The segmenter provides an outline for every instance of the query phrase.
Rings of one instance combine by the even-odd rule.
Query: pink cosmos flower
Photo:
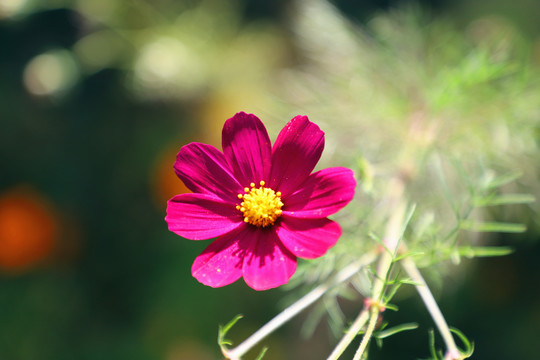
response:
[[[176,174],[193,193],[177,195],[168,201],[166,219],[170,231],[191,240],[203,240],[218,237],[195,259],[192,269],[193,276],[203,284],[213,287],[220,287],[230,284],[243,277],[248,286],[256,290],[265,290],[285,284],[295,272],[297,257],[311,259],[324,255],[337,241],[341,234],[341,228],[337,223],[327,218],[348,204],[354,196],[356,182],[350,169],[338,167],[312,172],[320,157],[324,147],[324,133],[305,116],[295,116],[280,132],[273,147],[263,123],[254,115],[240,112],[225,122],[222,134],[223,153],[209,145],[193,142],[180,149],[174,167]]]

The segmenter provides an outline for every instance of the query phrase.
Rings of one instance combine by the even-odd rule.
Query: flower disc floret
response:
[[[277,219],[281,216],[282,212],[283,203],[281,200],[281,192],[275,192],[273,189],[265,187],[265,181],[260,181],[260,187],[256,188],[255,183],[251,183],[249,189],[248,187],[244,188],[245,194],[238,194],[238,198],[242,200],[241,204],[236,206],[237,210],[239,210],[243,213],[244,221],[245,222],[258,227],[266,227],[274,224]]]

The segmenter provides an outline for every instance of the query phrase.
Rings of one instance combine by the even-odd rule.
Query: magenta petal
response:
[[[307,177],[312,171],[319,160],[324,147],[324,132],[315,124],[309,121],[306,116],[296,116],[282,129],[277,138],[272,150],[272,166],[270,183],[270,187],[276,191],[280,191],[285,195],[289,194],[295,190],[299,185],[305,181]]]
[[[183,237],[193,240],[201,240],[216,237],[231,231],[243,223],[243,218],[241,213],[236,209],[234,204],[224,202],[219,198],[214,195],[204,194],[195,194],[190,193],[178,195],[169,200],[167,204],[167,214],[165,219],[169,226],[169,230]]]
[[[327,219],[303,219],[291,218],[284,216],[277,230],[277,234],[284,246],[292,252],[295,256],[308,259],[316,258],[325,254],[329,248],[335,245],[341,234],[341,229],[338,223]]]
[[[334,167],[321,170],[310,175],[307,179],[295,193],[283,198],[285,205],[283,209],[284,214],[300,218],[323,218],[335,213],[348,204],[354,196],[356,184],[353,171],[349,169],[340,167]]]
[[[271,153],[271,143],[266,129],[260,119],[254,115],[240,112],[226,121],[223,128],[222,137],[223,152],[228,162],[236,177],[243,186],[248,186],[251,182],[258,183],[262,180],[267,181],[270,169]]]
[[[253,228],[253,238],[250,243],[243,266],[243,277],[248,286],[256,290],[265,290],[279,286],[287,283],[296,270],[296,257],[285,248],[273,230],[264,230]]]
[[[198,143],[190,143],[180,149],[174,167],[176,174],[184,183],[189,189],[196,193],[214,194],[223,199],[234,202],[238,201],[237,194],[243,192],[243,186],[238,183],[230,169],[224,155],[214,147],[209,145]]]
[[[220,237],[210,244],[195,260],[192,266],[192,274],[197,280],[205,285],[213,287],[220,287],[230,284],[239,279],[242,275],[242,269],[246,248],[244,244],[248,239],[251,234],[246,229],[246,227],[239,227],[234,231]]]

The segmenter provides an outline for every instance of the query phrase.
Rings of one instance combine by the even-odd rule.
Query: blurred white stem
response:
[[[367,321],[369,317],[369,308],[364,308],[352,324],[344,336],[327,359],[328,360],[337,360],[341,355],[363,327]]]
[[[371,338],[376,325],[379,313],[383,309],[382,303],[387,277],[392,265],[401,238],[406,205],[403,199],[404,187],[404,182],[398,177],[394,177],[389,185],[386,207],[391,215],[386,226],[385,235],[383,241],[385,250],[381,250],[371,295],[371,306],[367,309],[363,309],[357,319],[362,318],[365,311],[370,318],[367,330],[355,355],[355,359],[360,359],[363,355]],[[339,351],[334,350],[328,360],[332,360],[337,359],[342,352],[352,341],[360,329],[350,328],[337,347],[341,351],[336,357],[331,356]]]
[[[330,281],[320,285],[291,305],[254,333],[243,342],[233,349],[222,349],[223,355],[227,358],[233,360],[239,360],[247,352],[257,344],[264,338],[316,301],[330,289],[336,285],[344,282],[357,273],[363,267],[374,261],[377,255],[375,251],[373,251],[363,255],[360,259],[350,264],[337,273],[337,275]]]
[[[355,354],[353,360],[360,360],[363,355],[371,337],[376,326],[380,309],[376,306],[371,306],[371,317],[365,334],[362,340],[360,345]]]
[[[443,315],[434,298],[430,290],[420,272],[411,258],[406,257],[401,260],[402,266],[412,280],[417,283],[416,288],[425,305],[432,317],[446,345],[447,351],[445,359],[448,360],[455,360],[461,358],[460,352],[456,345],[453,337]]]
[[[386,285],[386,281],[399,245],[402,232],[403,220],[405,213],[405,203],[399,198],[392,204],[393,212],[388,222],[385,237],[383,240],[385,248],[382,253],[377,266],[377,271],[372,293],[372,304],[370,314],[370,319],[368,328],[355,355],[354,360],[361,359],[370,341],[378,319],[379,313],[383,308],[381,307],[383,300],[384,293]]]

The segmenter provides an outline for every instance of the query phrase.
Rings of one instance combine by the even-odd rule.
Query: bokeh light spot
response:
[[[74,86],[78,79],[79,75],[79,71],[75,61],[71,53],[65,50],[54,50],[34,57],[27,65],[24,71],[23,78],[24,84],[27,90],[33,95],[42,96],[61,95]]]
[[[160,91],[171,92],[181,97],[190,97],[199,93],[206,83],[205,65],[203,61],[194,50],[184,44],[180,40],[170,37],[159,37],[141,48],[134,65],[135,85],[138,90],[149,95],[151,93],[155,95],[155,90]]]
[[[23,9],[27,2],[27,0],[0,0],[0,18],[6,18],[14,16],[18,14]]]

